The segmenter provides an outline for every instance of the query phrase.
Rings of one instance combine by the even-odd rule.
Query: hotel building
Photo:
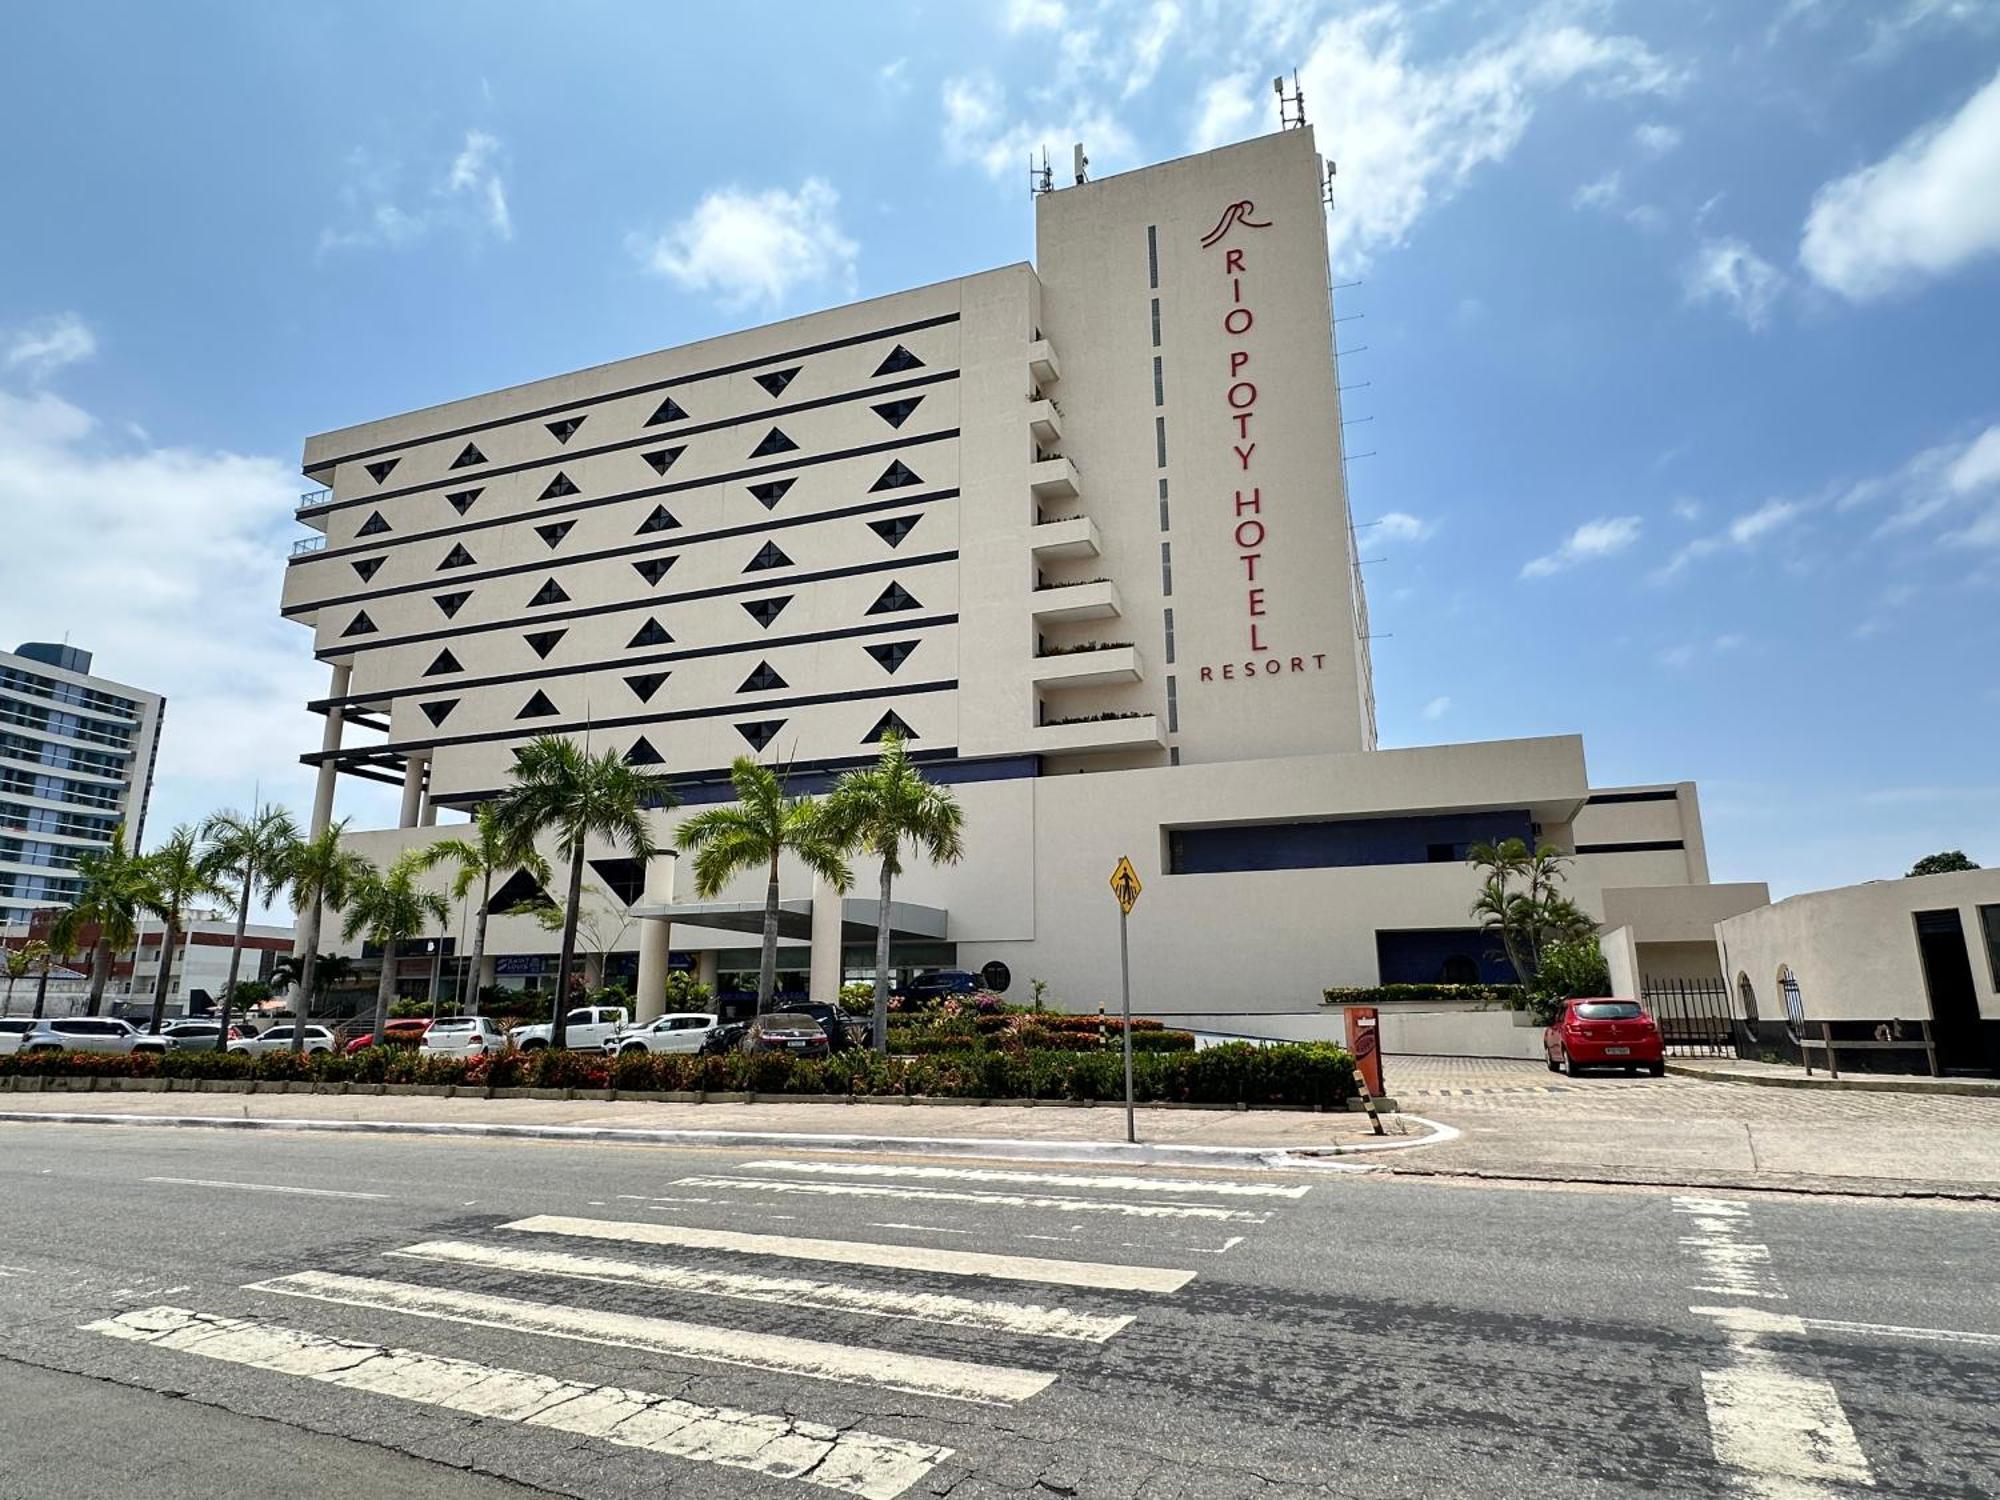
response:
[[[354,846],[378,861],[435,838],[438,809],[467,810],[507,787],[512,752],[532,735],[568,733],[673,774],[688,808],[724,798],[733,756],[786,763],[798,789],[822,788],[893,728],[965,807],[968,858],[951,869],[915,865],[897,882],[894,945],[900,967],[1005,965],[1017,998],[1040,978],[1053,1004],[1089,1009],[1117,994],[1116,907],[1105,879],[1127,854],[1146,885],[1132,923],[1135,1005],[1222,1028],[1285,1036],[1324,1030],[1322,986],[1496,973],[1466,913],[1478,885],[1463,856],[1478,839],[1538,836],[1577,852],[1571,894],[1601,916],[1612,898],[1639,949],[1648,948],[1647,890],[1708,885],[1698,806],[1689,783],[1593,789],[1576,736],[1378,750],[1366,612],[1345,487],[1320,158],[1307,128],[1037,196],[1037,259],[311,437],[301,542],[287,569],[282,603],[328,669],[314,826],[325,825],[343,775],[400,785],[400,827],[356,832]],[[655,1011],[668,964],[722,976],[753,967],[762,880],[703,903],[676,889],[672,857],[642,871],[605,849],[591,862],[612,965],[635,963],[643,1012]],[[844,897],[787,868],[781,968],[820,997],[871,963],[873,869]],[[547,974],[556,938],[525,917],[496,918],[488,980]]]

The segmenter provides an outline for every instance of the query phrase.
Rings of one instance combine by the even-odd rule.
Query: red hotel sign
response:
[[[1275,652],[1264,636],[1269,624],[1268,588],[1258,570],[1273,536],[1256,463],[1258,439],[1251,427],[1258,413],[1259,392],[1252,367],[1253,353],[1249,338],[1257,324],[1254,306],[1244,287],[1251,276],[1246,248],[1225,246],[1221,270],[1229,284],[1229,303],[1221,324],[1229,340],[1224,398],[1232,425],[1231,448],[1236,479],[1231,498],[1231,542],[1243,574],[1247,658],[1199,668],[1200,681],[1235,681],[1324,669],[1325,653],[1286,656]],[[1255,219],[1255,203],[1246,199],[1230,204],[1200,243],[1204,249],[1218,247],[1237,226],[1257,231],[1270,227],[1270,221]]]

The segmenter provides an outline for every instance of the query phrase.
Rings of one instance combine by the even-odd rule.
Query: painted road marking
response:
[[[1100,1290],[1174,1293],[1194,1279],[1195,1273],[1178,1269],[1011,1256],[941,1248],[757,1234],[670,1224],[636,1223],[539,1214],[500,1227],[515,1231],[806,1260],[1053,1284]]]
[[[391,1195],[376,1193],[306,1187],[300,1186],[158,1176],[149,1176],[142,1180],[152,1183],[334,1198],[387,1201]]]
[[[619,1388],[579,1384],[532,1373],[396,1348],[338,1340],[296,1329],[158,1306],[83,1325],[84,1331],[445,1409],[600,1439],[607,1443],[797,1481],[871,1500],[895,1500],[952,1453],[947,1448]]]
[[[1149,1218],[1174,1218],[1259,1224],[1268,1222],[1269,1214],[1206,1205],[1120,1202],[1059,1197],[944,1190],[894,1185],[806,1182],[716,1176],[678,1179],[682,1185],[739,1188],[761,1192],[829,1196],[901,1199],[911,1201],[964,1203],[1007,1208],[1034,1208],[1070,1212],[1110,1213]]]
[[[1976,1332],[1912,1327],[1837,1320],[1808,1318],[1803,1320],[1805,1327],[1813,1331],[1845,1333],[1874,1338],[1888,1338],[1995,1347],[2000,1347],[2000,1335]]]
[[[798,1277],[772,1277],[629,1261],[555,1251],[513,1249],[459,1241],[429,1241],[389,1252],[393,1256],[508,1271],[650,1287],[751,1301],[956,1325],[1020,1335],[1104,1342],[1130,1324],[1132,1316],[1100,1316],[1059,1308],[970,1299],[946,1294],[864,1289]]]
[[[252,1284],[244,1289],[466,1324],[505,1329],[845,1383],[876,1385],[907,1392],[982,1404],[1005,1404],[1027,1400],[1055,1382],[1055,1373],[970,1363],[868,1348],[369,1278],[309,1271]]]
[[[1309,1185],[1285,1186],[1214,1181],[1073,1173],[1042,1173],[986,1168],[965,1168],[814,1161],[760,1160],[741,1164],[742,1168],[849,1177],[922,1179],[1023,1184],[1075,1188],[1101,1188],[1122,1191],[1210,1194],[1220,1196],[1300,1199],[1311,1190]]]

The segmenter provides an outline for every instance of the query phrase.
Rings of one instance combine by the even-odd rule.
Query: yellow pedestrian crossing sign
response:
[[[1122,912],[1129,915],[1143,890],[1142,884],[1129,858],[1121,856],[1117,866],[1111,876],[1109,883],[1116,896]]]

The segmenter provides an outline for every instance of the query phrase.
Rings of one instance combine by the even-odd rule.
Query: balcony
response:
[[[1057,455],[1040,459],[1029,466],[1029,479],[1031,492],[1039,502],[1075,499],[1079,493],[1078,472],[1073,462],[1066,456]]]
[[[1034,754],[1055,755],[1161,749],[1165,746],[1159,717],[1153,713],[1134,716],[1092,720],[1085,722],[1039,725],[1029,731],[1028,747]]]
[[[1101,555],[1101,539],[1095,522],[1088,516],[1077,516],[1040,523],[1030,528],[1029,533],[1032,554],[1038,562],[1047,561],[1095,558]]]
[[[325,487],[302,493],[299,497],[295,510],[302,511],[319,507],[330,503],[332,499],[331,491]]]
[[[327,535],[321,534],[300,539],[294,542],[291,549],[291,556],[297,557],[319,551],[326,547],[328,540]]]
[[[1032,343],[1028,351],[1028,371],[1033,387],[1039,391],[1060,380],[1060,367],[1051,344],[1045,339]]]
[[[1029,403],[1028,419],[1030,432],[1038,446],[1052,450],[1060,444],[1062,437],[1061,412],[1053,400],[1043,399]]]
[[[1031,614],[1037,620],[1049,623],[1073,622],[1116,618],[1122,616],[1122,602],[1115,584],[1107,579],[1071,584],[1060,584],[1035,590],[1032,595]]]
[[[1114,644],[1093,649],[1068,651],[1036,657],[1030,680],[1037,686],[1049,690],[1133,684],[1143,679],[1143,663],[1135,646]]]

